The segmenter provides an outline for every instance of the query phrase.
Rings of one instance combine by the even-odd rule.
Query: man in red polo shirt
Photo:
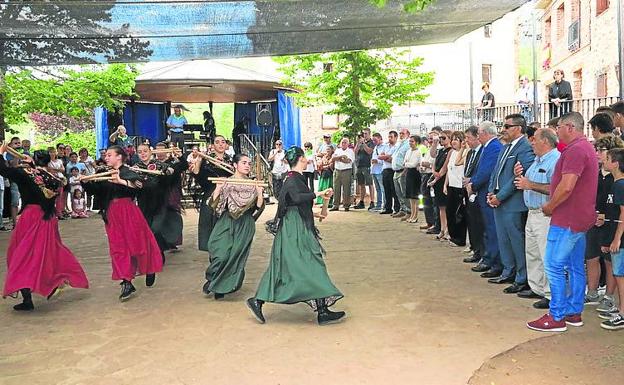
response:
[[[550,187],[550,201],[542,207],[544,215],[552,216],[544,259],[544,265],[551,291],[550,312],[540,318],[526,324],[530,329],[540,331],[562,332],[567,330],[567,326],[582,326],[581,313],[583,309],[586,284],[584,266],[585,234],[596,222],[595,204],[598,175],[598,161],[595,151],[584,135],[584,118],[577,112],[570,112],[561,117],[557,125],[558,139],[566,145],[555,167]]]

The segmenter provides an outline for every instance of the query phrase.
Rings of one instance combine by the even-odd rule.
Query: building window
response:
[[[607,73],[603,73],[598,76],[597,81],[597,97],[602,98],[607,97],[608,92],[607,87]]]
[[[491,38],[492,32],[492,25],[490,24],[486,24],[484,27],[484,34],[485,38]]]
[[[573,73],[573,85],[572,83],[573,91],[573,99],[581,99],[582,97],[582,69],[579,69]]]
[[[546,47],[550,46],[551,42],[552,24],[552,19],[550,16],[549,18],[545,20],[544,27],[544,36],[543,40],[544,42],[544,47]]]
[[[559,40],[563,38],[565,33],[565,4],[561,4],[561,5],[556,11],[556,26],[557,40]]]
[[[482,82],[487,82],[491,84],[492,82],[492,65],[490,64],[483,64],[482,67]]]
[[[596,14],[597,16],[601,14],[609,8],[609,0],[596,0]]]

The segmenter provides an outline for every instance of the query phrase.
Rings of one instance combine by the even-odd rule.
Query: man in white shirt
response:
[[[534,104],[533,100],[534,98],[533,87],[529,80],[527,76],[521,76],[519,80],[520,86],[516,92],[515,97],[516,103],[520,106],[521,110],[521,114],[525,119],[527,123],[533,121],[532,110]]]
[[[272,176],[273,192],[276,199],[278,199],[283,183],[284,178],[289,168],[287,164],[284,159],[285,155],[285,151],[283,149],[283,143],[280,139],[275,142],[275,148],[270,151],[268,158],[269,162],[273,162],[272,172],[271,170]]]
[[[399,148],[396,144],[398,136],[397,132],[393,130],[389,132],[388,139],[388,143],[383,146],[383,149],[378,156],[378,159],[383,161],[382,174],[383,188],[384,186],[385,203],[384,210],[379,213],[381,214],[388,214],[397,213],[400,211],[400,203],[396,194],[394,186],[394,172],[392,168],[392,161],[394,152]]]
[[[340,145],[333,154],[333,158],[335,167],[334,176],[334,207],[329,211],[337,211],[342,197],[344,210],[349,212],[351,196],[351,188],[353,172],[353,163],[355,159],[355,155],[353,150],[349,148],[349,139],[345,137],[341,140]]]
[[[372,155],[370,172],[376,189],[376,196],[377,198],[376,205],[373,210],[377,211],[381,211],[383,208],[384,190],[382,178],[383,165],[383,161],[378,159],[379,154],[383,151],[384,146],[382,137],[380,133],[375,133],[372,137],[373,142],[375,145]]]

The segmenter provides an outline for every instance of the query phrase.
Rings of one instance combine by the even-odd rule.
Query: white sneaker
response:
[[[596,309],[596,311],[603,313],[610,312],[615,306],[614,300],[612,297],[608,296],[604,296],[600,301],[599,305]]]

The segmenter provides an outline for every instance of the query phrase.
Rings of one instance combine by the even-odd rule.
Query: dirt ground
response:
[[[243,302],[253,294],[268,261],[272,237],[265,232],[263,223],[273,215],[275,207],[270,205],[258,222],[243,289],[220,302],[202,295],[201,288],[208,255],[196,249],[196,212],[189,210],[185,217],[185,241],[181,252],[168,255],[168,262],[153,288],[145,288],[143,277],[134,281],[139,295],[125,303],[118,302],[119,284],[110,280],[111,270],[105,233],[99,216],[84,220],[61,221],[62,238],[83,263],[92,285],[89,290],[66,289],[60,298],[47,302],[44,298],[35,297],[36,311],[25,314],[10,309],[17,301],[10,298],[0,302],[0,385],[101,384],[171,385],[186,384],[427,384],[605,384],[622,377],[624,333],[602,331],[592,309],[585,312],[586,326],[550,338],[527,329],[524,323],[543,314],[531,307],[531,301],[503,294],[503,287],[486,283],[461,262],[465,254],[417,231],[417,226],[368,212],[335,212],[319,226],[327,253],[326,260],[331,277],[346,296],[334,308],[345,310],[349,318],[342,323],[323,327],[316,326],[315,316],[306,305],[265,305],[266,325],[258,325]],[[0,273],[4,276],[6,248],[10,234],[0,234]]]

